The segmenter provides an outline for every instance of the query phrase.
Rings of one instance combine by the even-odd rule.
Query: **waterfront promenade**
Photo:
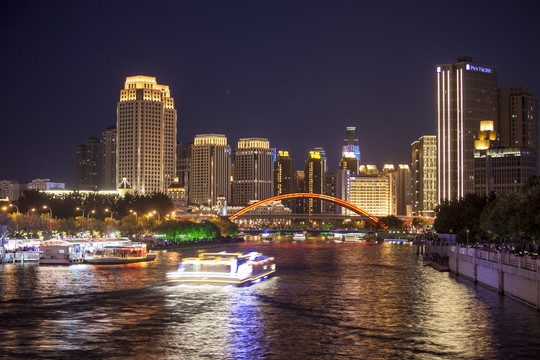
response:
[[[448,266],[448,270],[453,273],[505,295],[513,297],[530,305],[540,310],[540,259],[530,255],[519,255],[493,250],[487,250],[457,245],[450,245],[444,242],[434,241],[427,241],[425,245],[426,256],[431,258],[438,256],[438,262]]]

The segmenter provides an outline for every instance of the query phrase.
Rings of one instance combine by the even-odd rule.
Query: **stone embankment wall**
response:
[[[497,291],[502,294],[509,295],[526,302],[534,306],[540,311],[540,260],[527,256],[516,256],[511,254],[494,252],[471,248],[455,246],[448,246],[449,268],[451,272]]]

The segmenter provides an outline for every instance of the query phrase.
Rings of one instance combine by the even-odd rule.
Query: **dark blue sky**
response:
[[[233,149],[239,137],[267,137],[276,148],[289,150],[301,169],[310,148],[323,146],[328,154],[330,170],[336,167],[346,126],[357,126],[363,163],[410,163],[410,143],[424,134],[435,134],[434,97],[435,64],[455,62],[457,56],[469,55],[477,62],[499,66],[499,86],[525,85],[534,86],[537,97],[540,92],[540,11],[533,1],[478,1],[429,2],[299,1],[195,1],[61,2],[55,1],[39,2],[13,1],[4,6],[0,16],[2,32],[1,145],[0,178],[27,182],[34,178],[44,178],[75,184],[75,148],[92,136],[100,137],[103,130],[116,122],[116,103],[126,76],[142,74],[157,77],[158,83],[169,85],[178,111],[178,138],[183,143],[193,140],[195,134],[214,132],[226,134]]]

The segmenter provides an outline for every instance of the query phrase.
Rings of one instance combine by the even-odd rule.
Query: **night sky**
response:
[[[357,126],[363,163],[382,165],[386,163],[411,163],[410,144],[422,135],[435,135],[435,64],[456,62],[457,56],[472,56],[476,62],[498,66],[500,86],[532,85],[537,97],[540,93],[540,12],[534,1],[452,1],[436,6],[434,2],[334,1],[224,1],[201,1],[60,2],[54,1],[14,1],[4,4],[0,15],[2,32],[1,143],[0,180],[18,180],[24,183],[36,178],[49,178],[73,188],[75,180],[75,149],[92,136],[100,138],[103,130],[116,123],[116,105],[126,77],[140,74],[157,77],[157,83],[169,85],[178,111],[178,140],[185,144],[201,133],[225,133],[233,149],[240,137],[267,137],[273,146],[290,152],[300,170],[310,148],[321,146],[327,151],[330,171],[336,169],[346,126]]]

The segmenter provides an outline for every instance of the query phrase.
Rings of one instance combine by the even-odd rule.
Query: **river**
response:
[[[82,358],[249,359],[482,359],[537,358],[540,353],[540,312],[517,301],[447,273],[440,273],[423,265],[411,245],[311,242],[302,243],[282,242],[248,242],[224,248],[228,251],[258,251],[276,257],[277,275],[269,280],[245,288],[205,286],[171,286],[166,284],[166,273],[175,270],[182,257],[195,255],[195,250],[160,251],[155,262],[118,266],[71,265],[67,267],[0,264],[0,355],[9,358]]]

